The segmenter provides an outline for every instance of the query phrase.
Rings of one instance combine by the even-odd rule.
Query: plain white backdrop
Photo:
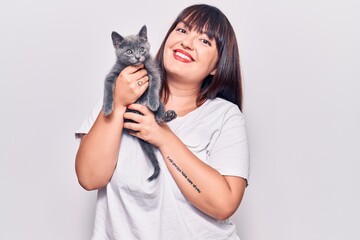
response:
[[[233,217],[242,240],[319,240],[360,239],[360,125],[360,27],[359,2],[355,0],[332,1],[318,0],[279,0],[225,1],[202,1],[217,6],[228,16],[237,34],[243,70],[245,98],[244,107],[247,123],[251,156],[251,178],[242,205]],[[87,192],[78,185],[74,169],[74,158],[78,144],[74,137],[74,132],[89,113],[95,103],[102,95],[104,78],[115,60],[110,34],[114,30],[125,35],[138,32],[142,25],[147,24],[153,54],[155,54],[169,26],[183,7],[200,1],[109,1],[80,0],[74,1],[19,0],[0,3],[0,102],[1,109],[0,140],[0,239],[13,240],[29,239],[40,240],[89,240],[92,231],[96,192]]]

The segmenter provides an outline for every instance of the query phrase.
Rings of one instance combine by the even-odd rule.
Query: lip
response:
[[[175,59],[185,63],[189,63],[193,61],[194,61],[193,57],[188,53],[187,52],[180,49],[176,49],[172,52],[174,52],[173,55]]]

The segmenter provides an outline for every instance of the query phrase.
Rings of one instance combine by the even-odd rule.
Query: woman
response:
[[[234,32],[229,22],[222,12],[214,7],[206,5],[193,5],[183,10],[170,28],[162,44],[156,57],[164,74],[162,96],[165,108],[175,110],[179,116],[167,124],[157,124],[151,111],[142,105],[133,104],[146,89],[148,85],[148,78],[142,66],[131,66],[124,69],[118,76],[114,93],[114,111],[108,118],[103,115],[100,104],[76,134],[82,138],[76,158],[76,170],[79,182],[87,190],[99,189],[93,239],[234,239],[239,239],[235,227],[228,219],[238,208],[246,188],[249,171],[248,149],[243,116],[241,112],[242,94],[238,48]],[[161,172],[159,177],[151,183],[147,181],[153,170],[141,149],[136,138],[140,138],[151,143],[159,149],[157,156],[160,162]],[[142,113],[143,115],[125,112],[127,107]],[[125,118],[136,122],[124,122]]]

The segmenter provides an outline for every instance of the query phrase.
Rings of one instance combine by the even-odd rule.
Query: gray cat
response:
[[[106,116],[108,116],[112,113],[114,104],[113,93],[115,86],[116,79],[121,71],[126,67],[132,65],[138,65],[143,63],[149,78],[149,85],[147,89],[141,97],[135,102],[147,106],[154,114],[157,122],[160,123],[171,121],[177,116],[175,112],[171,110],[165,112],[164,107],[160,100],[161,76],[157,65],[149,53],[150,46],[147,40],[147,29],[145,24],[137,35],[131,35],[124,37],[113,31],[111,35],[117,59],[115,64],[105,80],[103,107],[103,111]],[[154,168],[154,173],[148,179],[150,182],[159,176],[160,170],[160,166],[155,154],[154,146],[139,138],[140,144],[143,150],[149,159]],[[127,111],[132,111],[128,109]]]

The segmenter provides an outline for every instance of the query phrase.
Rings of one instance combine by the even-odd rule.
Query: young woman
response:
[[[183,10],[170,28],[160,48],[156,58],[164,74],[162,96],[166,110],[175,110],[179,117],[167,124],[158,125],[152,112],[144,106],[134,103],[148,87],[148,79],[146,71],[142,66],[131,66],[124,69],[118,76],[114,93],[114,111],[109,117],[105,117],[99,104],[77,133],[81,140],[76,159],[76,170],[79,182],[87,190],[98,190],[97,205],[93,239],[152,239],[156,240],[201,239],[239,239],[234,224],[227,220],[237,209],[242,199],[247,183],[249,172],[249,163],[248,148],[243,114],[241,113],[242,93],[238,47],[233,28],[224,14],[217,8],[207,5],[193,5]],[[158,148],[157,156],[160,162],[161,172],[158,178],[151,182],[147,181],[153,169],[143,152],[136,138],[140,138],[151,143]],[[125,112],[127,107],[142,113],[143,115]],[[124,122],[126,118],[136,122]]]

